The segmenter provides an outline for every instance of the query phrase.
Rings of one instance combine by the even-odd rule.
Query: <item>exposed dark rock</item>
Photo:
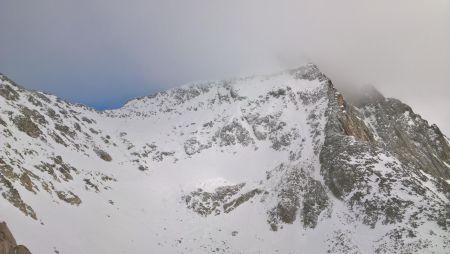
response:
[[[59,199],[63,201],[72,205],[76,205],[76,206],[80,205],[82,201],[81,200],[79,197],[72,192],[70,191],[66,192],[62,191],[56,191],[56,193]]]
[[[82,121],[89,123],[87,124],[91,124],[94,122],[92,120],[86,117],[82,117]]]
[[[31,253],[25,246],[21,245],[17,245],[17,243],[10,230],[5,222],[0,222],[0,254],[31,254]]]
[[[17,245],[17,243],[5,222],[0,222],[0,243],[1,241],[4,245],[2,246],[5,246],[4,242],[7,242],[8,245],[13,247]],[[10,252],[5,252],[8,253]]]
[[[321,213],[328,207],[329,203],[329,199],[324,186],[317,181],[311,181],[308,187],[307,191],[304,195],[303,204],[301,212],[301,219],[305,228],[315,228],[318,223],[318,218]]]
[[[19,93],[16,91],[10,86],[6,84],[4,84],[0,86],[0,96],[3,96],[6,100],[10,100],[15,101],[19,99],[20,97]]]
[[[139,165],[138,169],[141,171],[147,171],[150,169],[148,167],[143,165]]]
[[[5,126],[3,127],[7,127],[7,124],[4,120],[0,118],[0,125]]]
[[[31,253],[28,248],[23,245],[19,245],[15,247],[15,254],[31,254]]]
[[[23,173],[20,178],[20,180],[22,184],[28,191],[36,193],[33,188],[33,183],[31,179],[28,174],[24,173]]]
[[[92,128],[89,129],[91,133],[96,134],[98,135],[100,132]]]
[[[47,124],[45,117],[36,110],[32,110],[27,107],[21,107],[21,111],[22,113],[25,117],[33,119],[35,122],[41,125],[43,125]]]
[[[282,96],[285,96],[286,94],[286,90],[284,89],[280,89],[282,88],[279,89],[275,91],[270,91],[268,94],[268,95],[273,97],[278,98]]]
[[[71,166],[63,161],[61,156],[55,156],[57,157],[53,157],[49,158],[53,161],[53,163],[41,162],[41,164],[34,166],[38,169],[43,172],[45,172],[52,176],[55,180],[60,181],[62,178],[62,180],[67,182],[68,181],[73,180],[73,178],[72,173],[76,173],[77,169]],[[58,171],[61,174],[57,174]]]
[[[98,148],[94,149],[94,151],[102,160],[107,161],[107,162],[112,161],[112,157],[106,152]]]
[[[186,154],[188,155],[192,155],[201,151],[202,150],[202,146],[201,143],[194,138],[189,138],[184,144],[184,149]]]
[[[2,159],[0,159],[0,173],[5,177],[13,181],[17,180],[19,178],[19,174],[15,173],[13,167],[8,164]]]
[[[70,129],[71,128],[65,125],[59,124],[55,124],[55,129],[57,130],[63,135],[67,137],[69,137],[73,139],[76,135],[76,133]]]
[[[87,190],[88,189],[93,189],[97,192],[99,192],[99,190],[98,186],[91,181],[91,179],[88,179],[86,178],[82,180],[85,182]]]
[[[296,69],[295,69],[291,71],[297,79],[303,79],[310,80],[310,81],[318,79],[319,81],[323,81],[327,79],[327,78],[324,74],[320,72],[319,68],[315,65],[313,64],[309,64]]]
[[[397,100],[385,99],[378,93],[371,91],[365,103],[360,99],[359,110],[346,103],[341,95],[336,92],[330,82],[328,113],[328,118],[325,141],[320,154],[321,168],[327,186],[336,197],[344,201],[355,213],[362,222],[372,227],[376,227],[377,223],[386,224],[406,223],[412,227],[417,227],[418,216],[425,216],[428,220],[433,221],[447,231],[448,225],[447,221],[450,216],[447,212],[448,208],[443,199],[428,199],[429,189],[423,187],[426,181],[431,181],[438,189],[444,181],[439,178],[448,179],[450,169],[441,162],[449,159],[449,145],[440,131],[423,120],[407,106]],[[436,177],[437,181],[428,179],[423,172]],[[401,189],[406,194],[400,195],[392,190]],[[444,196],[450,196],[450,191],[444,190]],[[433,206],[433,210],[424,207],[425,204]],[[370,129],[366,124],[370,123]],[[422,202],[417,201],[418,197]]]
[[[74,128],[79,132],[81,132],[81,127],[79,123],[74,123]]]
[[[173,94],[173,98],[175,99],[177,103],[182,103],[186,101],[190,100],[200,95],[201,94],[201,90],[196,88],[197,87],[193,87],[187,89],[181,88],[174,90]]]
[[[358,140],[366,141],[370,142],[374,142],[374,138],[373,135],[363,121],[357,116],[355,111],[352,106],[348,105],[345,101],[342,94],[338,93],[336,98],[337,102],[337,106],[338,106],[340,110],[337,117],[342,127],[344,134],[355,137]]]
[[[47,113],[47,114],[51,119],[56,120],[60,117],[59,116],[56,112],[56,111],[50,108],[48,108]]]
[[[270,115],[262,116],[253,114],[245,116],[245,120],[252,126],[252,130],[255,136],[259,140],[264,140],[269,139],[272,143],[272,148],[276,150],[281,150],[285,147],[289,146],[293,141],[300,137],[300,134],[298,130],[294,128],[290,129],[290,130],[284,127],[288,124],[279,119],[281,112]]]
[[[44,93],[40,92],[37,92],[33,94],[41,100],[47,103],[48,104],[52,103],[51,102],[51,101]]]
[[[10,180],[6,179],[1,173],[0,176],[0,190],[2,193],[3,198],[4,198],[10,203],[16,207],[22,212],[26,215],[36,220],[38,218],[37,217],[34,211],[31,206],[30,206],[23,201],[18,191],[14,187]]]
[[[217,132],[216,136],[219,140],[220,147],[221,146],[227,146],[239,144],[246,146],[254,142],[254,141],[250,135],[249,131],[242,126],[240,122],[236,119],[235,118],[232,122],[224,126]]]
[[[33,105],[38,107],[42,107],[43,105],[40,101],[31,95],[28,96],[28,101],[33,104]]]
[[[241,195],[237,198],[229,202],[224,204],[223,207],[225,213],[228,213],[237,208],[237,207],[253,198],[255,195],[260,194],[264,191],[258,189],[254,189],[250,191]]]
[[[271,181],[271,178],[281,175],[281,179],[274,179],[277,184],[273,192],[277,194],[277,200],[279,200],[278,205],[268,212],[268,222],[272,230],[276,231],[279,227],[280,223],[292,224],[299,216],[303,224],[304,227],[314,228],[318,222],[318,218],[323,211],[329,206],[329,200],[325,187],[319,182],[308,175],[308,171],[303,168],[285,165],[281,165],[267,173],[267,180]]]
[[[236,185],[219,187],[213,192],[207,192],[201,189],[192,192],[188,195],[184,196],[183,198],[186,203],[187,207],[202,216],[207,216],[213,213],[216,215],[220,214],[222,211],[222,207],[224,208],[225,212],[229,212],[239,205],[235,203],[239,201],[234,200],[229,204],[227,204],[229,200],[241,190],[245,185],[244,183]],[[246,201],[245,198],[241,198],[240,203],[241,204]],[[251,198],[249,196],[247,200]]]
[[[42,133],[42,132],[39,128],[29,117],[22,115],[14,118],[13,121],[16,126],[20,131],[24,132],[28,135],[33,138],[35,138],[39,137]]]
[[[172,157],[176,154],[175,153],[174,151],[167,152],[169,151],[156,151],[155,155],[151,158],[155,161],[159,161],[159,162],[164,160],[167,157]]]
[[[51,134],[50,132],[50,136],[54,139],[53,140],[59,144],[66,146],[64,147],[68,147],[68,145],[64,141],[56,132],[52,132]]]
[[[395,99],[388,99],[386,100],[377,100],[375,104],[368,104],[363,107],[365,116],[375,119],[373,123],[377,133],[383,141],[389,151],[395,154],[398,159],[410,167],[422,170],[434,176],[450,179],[450,168],[441,162],[443,161],[450,165],[450,147],[445,137],[437,126],[429,124],[418,115],[414,113],[410,107]]]

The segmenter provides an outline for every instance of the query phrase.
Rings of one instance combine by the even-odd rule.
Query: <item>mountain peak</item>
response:
[[[14,87],[2,81],[0,93],[0,193],[5,202],[0,203],[3,218],[34,253],[180,253],[240,253],[248,251],[294,253],[300,249],[312,253],[397,253],[401,250],[409,253],[438,252],[447,249],[450,224],[450,150],[448,139],[405,104],[393,99],[386,100],[377,90],[369,89],[356,104],[339,93],[328,78],[313,64],[273,75],[257,76],[221,81],[193,82],[187,85],[131,101],[120,109],[99,112],[65,102],[57,97]],[[361,231],[369,233],[361,238]]]
[[[321,81],[323,81],[327,79],[327,77],[319,70],[318,66],[313,63],[309,63],[307,64],[291,70],[290,73],[294,75],[296,78],[309,80],[313,80],[318,79]]]

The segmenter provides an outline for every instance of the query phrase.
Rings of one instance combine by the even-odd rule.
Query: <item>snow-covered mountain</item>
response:
[[[435,125],[431,126],[408,106],[395,99],[386,99],[374,89],[366,89],[352,105],[334,87],[331,81],[313,65],[309,65],[277,74],[222,81],[193,83],[150,96],[132,100],[118,110],[99,111],[66,102],[54,96],[22,88],[5,76],[0,74],[0,218],[7,222],[16,239],[27,246],[33,254],[46,253],[76,254],[103,253],[450,253],[450,142]]]

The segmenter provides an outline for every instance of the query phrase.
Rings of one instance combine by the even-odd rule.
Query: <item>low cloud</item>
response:
[[[42,0],[38,1],[2,1],[0,9],[0,28],[2,35],[0,42],[0,70],[27,87],[49,91],[70,100],[100,107],[116,107],[131,97],[152,93],[198,79],[219,79],[248,74],[270,72],[300,65],[309,61],[315,62],[338,86],[345,89],[363,84],[373,84],[387,96],[400,98],[426,117],[443,128],[450,135],[450,102],[447,98],[450,92],[450,2],[446,0],[359,1],[355,0],[330,1],[320,0],[236,1],[179,0],[151,1],[88,0],[70,1]]]

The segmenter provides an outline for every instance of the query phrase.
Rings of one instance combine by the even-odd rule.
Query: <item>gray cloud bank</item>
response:
[[[309,61],[315,62],[338,86],[347,89],[363,84],[371,84],[379,88],[385,95],[402,99],[430,121],[439,125],[449,135],[450,129],[450,0],[380,0],[376,1],[346,0],[337,1],[313,0],[286,1],[240,0],[215,1],[207,0],[122,1],[118,0],[84,0],[70,1],[48,0],[33,1],[17,0],[0,0],[0,71],[27,87],[51,92],[71,101],[86,103],[100,108],[120,106],[126,99],[155,92],[193,80],[220,79],[235,76],[275,71],[300,65]]]

